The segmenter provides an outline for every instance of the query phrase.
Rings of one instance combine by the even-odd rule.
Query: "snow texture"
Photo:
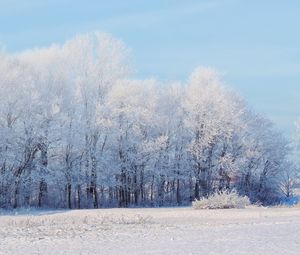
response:
[[[0,215],[0,254],[57,254],[162,254],[254,254],[259,255],[276,254],[295,255],[300,254],[300,208],[274,208],[270,209],[253,207],[242,210],[233,209],[223,210],[195,210],[191,208],[163,208],[141,209],[111,209],[38,212],[29,213],[23,212],[18,215]]]

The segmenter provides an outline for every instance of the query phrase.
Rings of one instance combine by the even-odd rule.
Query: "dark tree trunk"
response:
[[[195,199],[200,199],[200,194],[199,196],[200,192],[199,193],[200,189],[199,186],[199,182],[200,181],[196,180],[195,187],[195,195],[194,193]]]
[[[67,184],[67,200],[68,208],[71,209],[72,209],[71,198],[72,185],[70,184],[71,183]]]
[[[43,178],[40,182],[39,188],[38,203],[38,207],[41,207],[46,204],[47,200],[47,196],[48,190],[47,184]]]
[[[180,181],[181,180],[177,179],[176,188],[176,199],[177,205],[181,205],[181,201],[180,188]]]
[[[77,188],[77,208],[80,209],[81,209],[81,187],[78,183]]]

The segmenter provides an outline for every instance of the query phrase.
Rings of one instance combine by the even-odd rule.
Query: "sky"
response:
[[[294,129],[294,123],[300,116],[300,0],[172,0],[112,0],[108,1],[96,0],[83,1],[79,0],[0,0],[0,46],[10,53],[16,53],[29,48],[46,47],[54,43],[61,43],[77,34],[95,31],[107,32],[120,39],[130,48],[137,78],[155,78],[165,81],[180,80],[185,81],[194,68],[200,65],[214,68],[222,74],[224,83],[228,86],[233,88],[244,97],[254,110],[271,119],[288,137],[292,136]]]

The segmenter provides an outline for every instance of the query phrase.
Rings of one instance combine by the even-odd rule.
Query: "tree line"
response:
[[[31,50],[13,55],[2,52],[0,58],[0,208],[14,208],[25,206],[64,208],[83,208],[149,206],[186,205],[197,199],[208,196],[218,190],[235,189],[239,194],[248,196],[252,202],[273,203],[284,195],[290,182],[285,177],[293,167],[288,161],[289,143],[270,121],[252,111],[240,96],[233,91],[223,86],[220,75],[212,69],[200,67],[195,69],[186,82],[175,82],[163,83],[154,79],[140,80],[133,79],[129,52],[123,43],[107,34],[93,33],[78,36],[62,45],[53,45],[47,48]]]

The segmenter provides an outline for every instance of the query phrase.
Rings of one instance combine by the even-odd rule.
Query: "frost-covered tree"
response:
[[[218,178],[222,188],[229,179],[230,164],[232,154],[227,151],[235,132],[239,130],[239,121],[240,109],[237,108],[231,94],[222,86],[218,74],[213,70],[205,68],[199,68],[193,72],[189,80],[184,101],[185,117],[185,123],[190,134],[190,140],[188,150],[191,154],[193,165],[193,173],[195,180],[195,198],[199,199],[200,196],[207,196],[214,190],[215,182]]]
[[[299,164],[300,166],[300,118],[295,124],[296,130],[295,139],[294,143],[296,155],[295,155],[297,159],[297,161]]]
[[[241,152],[242,158],[241,167],[241,171],[239,171],[239,190],[248,196],[253,200],[258,200],[264,202],[271,202],[279,196],[278,179],[283,166],[286,161],[286,157],[289,151],[287,140],[283,137],[281,133],[276,130],[271,122],[255,114],[248,113],[244,120],[247,126],[241,137]]]

